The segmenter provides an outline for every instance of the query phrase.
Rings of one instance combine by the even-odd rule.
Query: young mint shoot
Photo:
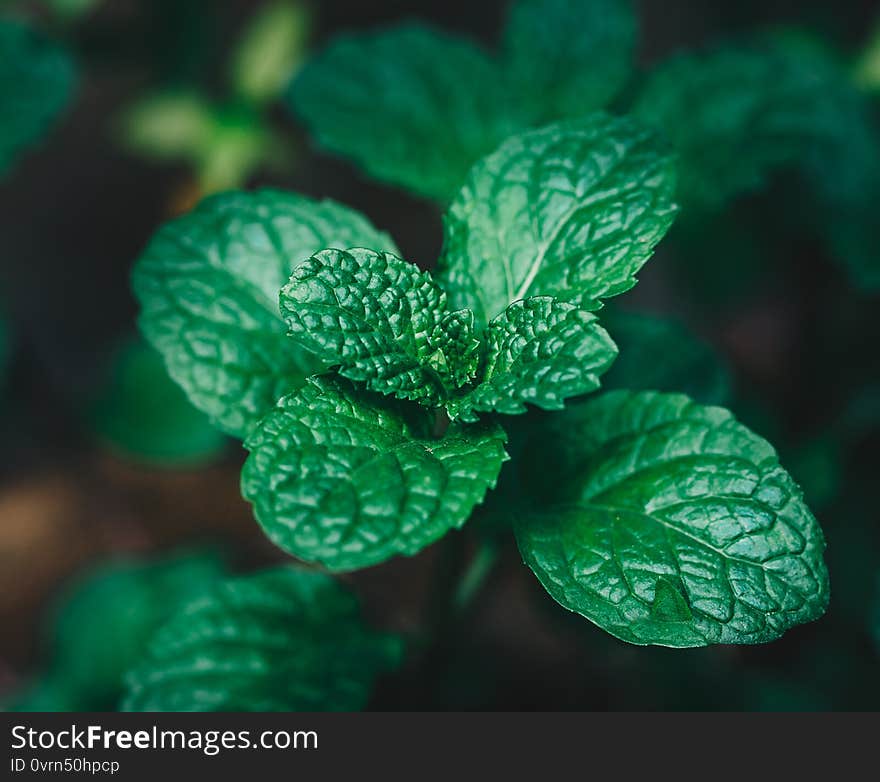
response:
[[[507,469],[521,488],[514,503],[504,493],[492,497],[492,512],[513,529],[524,560],[556,601],[626,642],[680,647],[764,642],[823,613],[829,596],[822,531],[771,446],[718,407],[704,406],[681,394],[622,390],[597,393],[619,350],[602,322],[602,302],[627,291],[675,219],[676,158],[662,138],[635,119],[598,113],[514,135],[473,166],[445,214],[445,244],[434,275],[401,258],[391,239],[345,206],[272,191],[218,195],[161,229],[136,266],[133,283],[142,308],[141,327],[189,398],[225,432],[241,438],[250,454],[242,470],[242,492],[269,538],[293,557],[336,571],[351,571],[417,552],[468,521]],[[132,707],[171,707],[187,699],[186,666],[215,631],[194,634],[191,650],[169,629],[155,650],[157,664],[171,666],[173,678],[145,671],[132,677]],[[243,635],[250,638],[296,614],[299,586],[291,583],[291,604],[281,605],[288,586],[273,583],[265,612],[258,579],[231,598],[256,608]],[[525,446],[508,465],[507,433],[530,407],[549,411],[531,420]],[[675,331],[617,318],[610,327],[654,336],[660,352],[675,349]],[[250,681],[242,670],[241,688],[265,707],[285,693]],[[219,623],[208,603],[193,621]],[[698,350],[684,367],[706,367]],[[238,692],[218,705],[239,706]]]

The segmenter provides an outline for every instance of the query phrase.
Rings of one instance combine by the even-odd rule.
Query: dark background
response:
[[[187,167],[144,161],[120,149],[111,130],[119,108],[142,91],[177,82],[219,91],[224,64],[238,31],[258,1],[114,0],[63,33],[76,51],[83,73],[74,103],[49,138],[22,160],[0,185],[0,297],[16,339],[0,420],[0,691],[14,687],[38,667],[37,638],[45,607],[73,574],[116,552],[152,552],[205,540],[228,544],[242,568],[283,559],[264,538],[238,493],[239,451],[204,469],[171,471],[144,467],[101,446],[84,421],[81,406],[95,391],[109,350],[133,327],[135,308],[128,281],[130,266],[189,179]],[[382,683],[372,705],[376,708],[609,709],[866,709],[880,704],[880,665],[864,621],[880,568],[880,525],[871,494],[878,464],[877,420],[856,432],[818,471],[836,485],[815,509],[828,536],[833,598],[828,615],[768,646],[678,651],[627,646],[555,606],[521,562],[512,541],[474,609],[455,623],[442,647],[412,660],[402,677]],[[663,249],[647,266],[626,304],[652,312],[674,314],[709,341],[729,361],[738,394],[732,409],[786,453],[816,442],[859,387],[878,380],[876,299],[855,292],[804,226],[779,238],[762,216],[784,188],[737,203],[756,239],[772,246],[773,263],[721,307],[699,288],[702,281]],[[796,23],[819,31],[843,50],[857,50],[877,18],[876,3],[853,0],[830,2],[648,0],[641,3],[641,64],[647,65],[675,49],[769,24]],[[392,234],[407,258],[428,267],[440,250],[441,230],[437,207],[369,181],[351,166],[314,151],[291,115],[280,106],[272,117],[278,128],[300,141],[299,165],[290,176],[257,176],[249,185],[268,184],[349,203]],[[321,0],[317,8],[316,44],[341,29],[365,27],[415,16],[490,42],[503,14],[502,1]],[[450,546],[470,551],[466,533],[422,553],[347,578],[357,585],[373,621],[406,633],[423,623],[432,582]]]

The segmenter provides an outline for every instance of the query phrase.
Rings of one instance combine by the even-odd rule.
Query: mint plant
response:
[[[351,571],[417,552],[468,521],[476,512],[513,528],[523,558],[553,598],[615,636],[631,643],[680,647],[772,641],[790,627],[820,617],[829,599],[822,531],[771,446],[718,407],[704,406],[674,391],[598,390],[619,349],[602,324],[602,302],[627,291],[676,216],[676,156],[657,134],[632,118],[597,114],[515,135],[474,165],[445,215],[445,243],[433,275],[402,259],[388,236],[342,205],[275,191],[218,194],[160,230],[136,265],[133,278],[144,333],[163,355],[171,375],[222,430],[243,440],[249,454],[242,471],[242,492],[269,539],[293,556],[333,571]],[[157,642],[157,665],[173,666],[173,673],[135,675],[134,704],[179,708],[189,668],[203,641],[178,629]],[[243,626],[263,622],[259,578],[241,598]],[[269,664],[261,684],[243,671],[240,686],[264,706],[274,704],[267,684],[277,673]],[[272,591],[269,626],[287,611],[287,628],[299,616],[295,589],[285,608],[282,589]],[[242,628],[240,635],[259,647],[259,631]],[[235,655],[218,641],[210,653]],[[215,624],[213,609],[205,607],[204,621]],[[218,693],[219,705],[241,704]],[[505,490],[492,492],[504,470]]]
[[[336,37],[307,64],[290,88],[289,103],[324,148],[347,157],[376,178],[446,204],[456,195],[471,165],[513,133],[556,120],[581,117],[597,109],[623,105],[667,136],[679,157],[679,199],[686,219],[699,220],[743,193],[757,189],[776,171],[795,168],[812,195],[808,208],[827,243],[858,288],[875,291],[880,283],[880,262],[872,236],[880,170],[880,136],[869,101],[843,64],[806,34],[784,30],[761,32],[696,51],[678,53],[642,75],[633,68],[638,23],[630,0],[512,0],[495,52],[470,41],[417,23]]]

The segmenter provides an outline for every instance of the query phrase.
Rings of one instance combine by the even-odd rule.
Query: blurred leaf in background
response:
[[[155,636],[145,661],[127,676],[126,711],[355,711],[365,708],[377,676],[398,666],[404,649],[400,638],[371,630],[362,623],[358,602],[346,586],[324,573],[284,566],[223,582],[202,598],[189,603]]]
[[[211,425],[207,417],[191,405],[182,389],[171,380],[159,353],[138,338],[132,338],[119,347],[111,357],[104,383],[89,408],[88,417],[94,432],[114,449],[127,458],[159,466],[192,466],[211,461],[222,455],[228,442],[224,435]]]
[[[875,93],[880,92],[880,21],[879,19],[868,42],[857,61],[854,68],[854,78],[857,85],[868,92]]]
[[[304,59],[311,27],[311,16],[306,4],[289,0],[266,3],[251,19],[231,56],[227,94],[219,99],[199,87],[158,89],[140,97],[125,109],[119,121],[118,134],[124,147],[146,159],[181,162],[190,168],[195,179],[194,191],[178,205],[181,212],[207,194],[242,187],[256,171],[263,168],[278,172],[288,171],[297,156],[289,139],[273,128],[267,110],[283,91]]]
[[[70,585],[57,601],[48,623],[45,648],[47,655],[45,669],[31,688],[12,700],[12,710],[79,711],[115,710],[122,692],[123,674],[141,659],[153,634],[179,606],[197,597],[228,573],[224,558],[212,550],[172,553],[155,559],[120,559],[97,566]]]
[[[49,8],[60,18],[65,21],[73,21],[84,16],[97,7],[103,0],[44,0],[44,4]]]
[[[618,346],[619,355],[601,382],[604,389],[679,391],[704,404],[723,405],[729,401],[731,394],[731,381],[728,369],[711,347],[675,321],[654,316],[624,311],[611,307],[600,313],[600,320]]]
[[[70,101],[76,82],[75,67],[70,54],[63,48],[23,22],[5,16],[0,19],[0,174],[6,173],[14,160],[25,148],[37,142],[49,129]]]

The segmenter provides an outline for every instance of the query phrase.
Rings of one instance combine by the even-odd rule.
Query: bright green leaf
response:
[[[610,389],[679,391],[704,404],[724,404],[731,397],[731,381],[727,367],[711,347],[675,321],[638,313],[603,310],[599,318],[617,345],[620,355],[602,381],[603,388]]]
[[[75,72],[74,65],[67,51],[35,30],[13,19],[3,18],[0,22],[0,174],[5,173],[20,152],[40,139],[70,101],[75,85]]]
[[[340,373],[351,380],[362,381],[372,390],[436,407],[441,405],[450,391],[469,381],[477,368],[479,344],[473,336],[473,315],[469,312],[447,313],[446,295],[429,274],[391,254],[357,248],[348,250],[324,250],[295,269],[290,281],[281,291],[281,311],[290,328],[290,335],[304,348],[316,354],[326,365],[340,366]]]
[[[350,158],[378,179],[435,199],[448,200],[460,189],[473,162],[491,151],[519,126],[510,118],[502,71],[488,54],[471,42],[414,23],[379,31],[340,36],[304,66],[292,86],[289,100],[323,147]]]
[[[126,711],[237,711],[266,712],[356,711],[365,707],[377,676],[396,667],[403,653],[400,639],[369,630],[362,624],[357,600],[343,585],[324,574],[288,567],[280,567],[251,576],[225,581],[203,598],[181,610],[153,639],[147,659],[127,676],[128,694],[123,706]]]
[[[630,0],[517,0],[513,3],[503,34],[503,54],[507,72],[512,80],[519,101],[534,107],[534,121],[541,122],[581,116],[602,107],[622,89],[632,69],[635,51],[637,22]]]
[[[185,92],[162,92],[141,97],[124,111],[121,118],[119,132],[123,144],[133,151],[151,158],[174,160],[178,159],[197,160],[211,141],[215,120],[212,107],[198,94]]]
[[[162,353],[171,376],[184,388],[193,404],[230,435],[242,436],[286,393],[297,387],[305,377],[320,368],[315,359],[289,339],[278,306],[278,293],[296,266],[324,247],[366,245],[395,252],[393,242],[353,211],[329,201],[319,202],[274,190],[251,193],[226,193],[205,200],[191,213],[168,224],[157,233],[135,267],[132,284],[142,307],[139,325],[151,343]]]
[[[232,84],[236,94],[255,103],[263,103],[276,99],[287,85],[303,59],[311,29],[310,12],[304,3],[297,0],[276,0],[258,10],[247,26],[232,61]]]
[[[33,687],[14,701],[13,706],[20,711],[102,711],[115,709],[123,691],[123,674],[140,661],[153,634],[183,604],[200,596],[226,575],[226,564],[217,554],[206,551],[179,553],[152,560],[121,559],[102,564],[87,573],[68,588],[51,612],[48,636],[49,656],[46,671]]]
[[[594,391],[599,387],[599,377],[612,363],[617,353],[617,348],[594,315],[571,304],[544,297],[535,297],[516,302],[490,323],[485,333],[487,352],[483,381],[451,409],[466,421],[473,417],[473,411],[497,411],[508,415],[526,412],[526,402],[548,410],[562,409],[566,398]]]
[[[504,450],[505,434],[497,425],[451,425],[442,438],[430,437],[431,417],[419,408],[357,390],[343,379],[321,377],[311,378],[301,390],[282,399],[245,442],[251,453],[242,471],[242,495],[253,504],[257,520],[275,544],[303,560],[321,563],[332,570],[348,570],[377,564],[399,554],[412,555],[453,529],[461,527],[495,482],[507,455]]]
[[[453,307],[473,309],[479,325],[485,325],[515,301],[531,296],[551,296],[588,301],[613,296],[631,288],[637,282],[635,276],[669,227],[676,213],[673,198],[675,175],[673,161],[655,136],[630,120],[597,113],[582,121],[562,123],[513,137],[474,167],[466,184],[453,203],[446,217],[446,240],[440,269]]]
[[[154,349],[138,340],[132,340],[119,348],[112,358],[106,380],[90,406],[89,418],[96,433],[113,447],[130,458],[164,466],[177,466],[199,464],[216,458],[224,451],[227,441],[202,412],[193,407],[180,387],[169,377],[161,357]]]
[[[828,602],[828,576],[822,557],[824,542],[820,528],[803,501],[800,490],[779,464],[774,448],[741,425],[723,408],[699,406],[683,395],[617,391],[607,393],[555,416],[535,447],[544,459],[538,481],[556,504],[519,520],[516,534],[522,555],[549,593],[564,606],[581,614],[616,637],[632,643],[687,647],[719,643],[757,643],[773,640],[795,625],[818,618]]]

